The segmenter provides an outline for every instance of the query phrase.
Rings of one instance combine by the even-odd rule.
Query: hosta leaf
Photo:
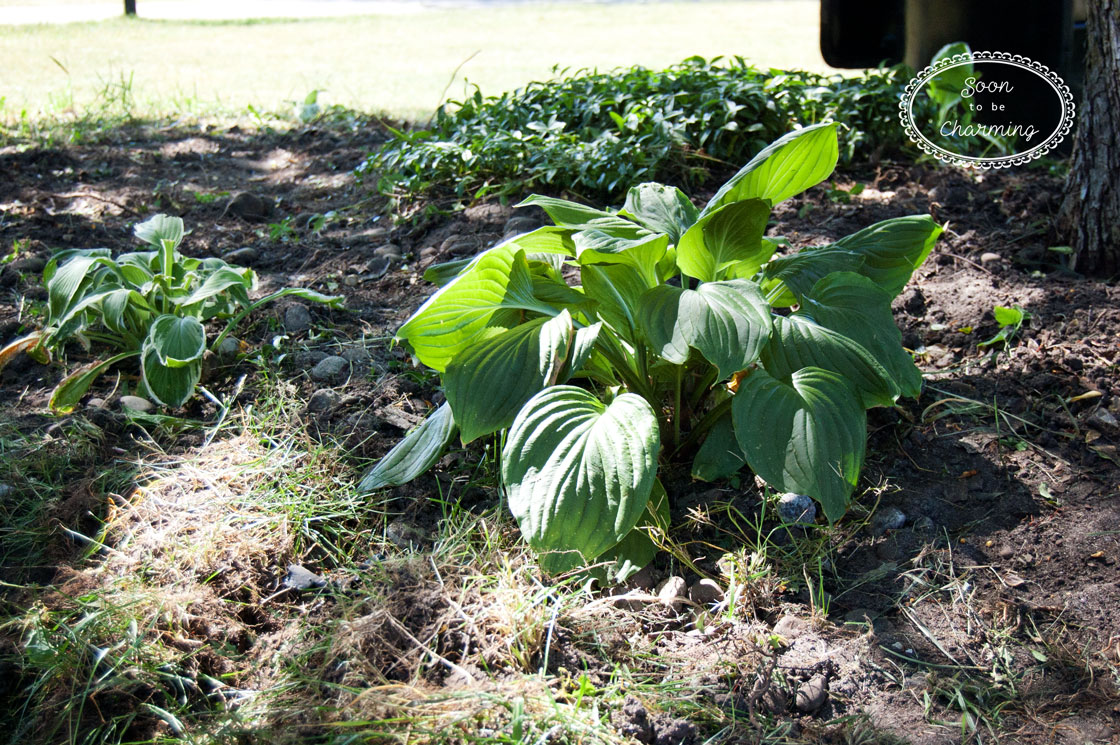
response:
[[[173,368],[179,368],[199,360],[205,351],[205,331],[201,323],[193,317],[181,318],[170,314],[158,316],[152,324],[144,344],[146,349],[155,350],[161,365]]]
[[[541,566],[549,573],[564,572],[589,562],[625,538],[645,511],[655,480],[660,443],[657,417],[648,403],[638,395],[623,393],[606,406],[586,390],[570,386],[553,386],[542,391],[527,402],[510,429],[502,455],[502,476],[511,510],[530,546],[540,554]]]
[[[832,371],[842,376],[858,390],[865,407],[893,405],[900,391],[891,374],[860,344],[838,332],[820,325],[800,312],[787,317],[774,317],[774,329],[769,342],[762,350],[761,360],[768,372],[780,380],[789,381],[793,373],[805,367],[817,367]]]
[[[619,583],[624,582],[654,559],[659,549],[650,536],[652,530],[664,531],[668,529],[670,515],[667,495],[659,480],[655,480],[647,506],[638,523],[621,541],[598,557],[597,563],[607,565],[604,573],[608,582]]]
[[[616,237],[629,238],[636,238],[649,232],[635,223],[611,213],[566,200],[534,194],[515,207],[539,206],[545,211],[557,226],[576,230],[595,229],[610,233]]]
[[[739,471],[746,462],[744,455],[736,440],[731,412],[729,410],[725,415],[718,419],[709,431],[702,445],[694,457],[691,474],[693,478],[708,482],[727,477]]]
[[[243,305],[249,305],[248,292],[254,289],[256,282],[254,272],[250,269],[236,269],[226,266],[218,268],[206,278],[204,282],[189,295],[171,298],[172,302],[178,305],[189,306],[223,294],[230,294]]]
[[[388,486],[395,486],[407,483],[428,470],[439,458],[456,433],[457,429],[451,406],[445,402],[433,412],[385,455],[381,460],[367,471],[359,485],[359,491],[365,493]]]
[[[528,233],[515,236],[512,240],[528,254],[553,254],[569,256],[575,256],[575,248],[571,238],[572,229],[556,226],[544,226]]]
[[[638,325],[654,352],[668,362],[679,365],[687,362],[689,354],[689,344],[685,337],[679,319],[681,300],[684,290],[671,285],[660,285],[646,291],[639,299],[636,318]]]
[[[577,253],[577,262],[582,265],[603,264],[626,264],[638,269],[649,287],[658,284],[657,269],[658,264],[665,255],[669,242],[668,236],[661,234],[648,234],[635,239],[619,238],[598,230],[587,230],[576,233],[573,237]]]
[[[201,359],[179,367],[170,367],[162,364],[157,350],[150,346],[145,346],[141,358],[142,378],[146,391],[158,403],[172,407],[182,406],[191,396],[201,377]]]
[[[446,396],[454,413],[464,444],[508,426],[528,399],[543,388],[556,382],[571,349],[573,334],[571,317],[566,310],[552,319],[539,318],[520,325],[471,346],[449,363],[442,379]]]
[[[918,397],[922,380],[920,371],[902,345],[900,332],[894,321],[891,309],[891,297],[871,280],[863,276],[849,272],[837,272],[819,281],[803,299],[799,315],[807,316],[817,323],[853,340],[865,349],[890,375],[902,396]]]
[[[766,199],[775,205],[819,183],[828,177],[834,169],[838,158],[836,124],[822,123],[791,132],[778,139],[761,151],[731,179],[722,186],[700,214],[701,219],[725,204],[752,198]]]
[[[98,255],[77,255],[59,266],[47,283],[49,319],[48,323],[58,323],[67,314],[78,294],[83,282],[95,267],[111,263],[111,259]]]
[[[578,329],[573,336],[572,347],[564,366],[557,380],[560,384],[566,382],[579,372],[590,359],[594,350],[594,346],[603,327],[602,321],[595,324]]]
[[[106,370],[115,363],[137,356],[138,352],[131,351],[121,353],[107,359],[83,367],[65,377],[52,392],[49,402],[49,406],[55,413],[67,413],[72,412],[94,381]]]
[[[184,233],[184,224],[182,218],[169,216],[164,214],[158,214],[134,227],[134,233],[140,240],[153,246],[158,250],[163,250],[165,240],[171,243],[172,248],[176,247],[181,243]]]
[[[738,267],[739,276],[752,276],[766,260],[773,249],[763,245],[763,238],[770,212],[769,202],[758,199],[749,199],[727,204],[709,213],[685,232],[676,247],[677,264],[685,275],[707,282],[715,280],[721,270],[735,263],[745,263],[753,266],[753,271],[747,272],[748,267]]]
[[[755,369],[741,382],[732,406],[735,435],[752,470],[775,489],[808,495],[820,502],[829,521],[834,521],[843,515],[858,478],[866,446],[866,414],[853,388],[834,372],[808,367],[795,372],[788,383],[778,380],[762,369]]]
[[[598,303],[596,314],[604,321],[620,336],[633,343],[635,336],[637,307],[642,294],[649,288],[647,283],[638,270],[632,266],[624,264],[585,265],[580,269],[584,294]]]
[[[652,231],[667,234],[671,243],[677,243],[684,232],[697,221],[699,211],[679,188],[671,187],[657,183],[644,183],[629,189],[621,214],[631,218],[644,227]]]
[[[420,361],[442,373],[453,358],[476,342],[491,326],[499,310],[519,309],[534,311],[548,315],[557,315],[555,310],[535,297],[532,278],[523,250],[508,241],[481,254],[472,265],[439,290],[422,305],[397,332],[396,339],[408,341]]]
[[[898,295],[909,280],[914,270],[923,263],[943,229],[927,215],[915,215],[882,221],[825,246],[805,248],[796,254],[775,259],[765,266],[765,276],[780,279],[798,296],[804,296],[821,279],[833,272],[842,271],[854,272],[869,278],[892,298]]]

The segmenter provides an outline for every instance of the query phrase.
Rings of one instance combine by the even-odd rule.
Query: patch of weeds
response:
[[[726,60],[695,57],[661,71],[635,67],[606,72],[553,70],[558,78],[497,96],[484,97],[479,90],[471,98],[443,103],[427,129],[392,130],[392,139],[358,168],[358,176],[373,175],[382,193],[406,196],[452,191],[457,197],[478,199],[488,194],[502,195],[534,188],[562,189],[598,200],[618,196],[633,182],[660,179],[691,185],[703,182],[711,165],[743,162],[790,128],[828,120],[840,122],[840,156],[843,163],[910,146],[897,122],[897,102],[911,74],[904,66],[868,70],[857,76],[822,75],[800,71],[760,70],[737,58]]]
[[[267,226],[269,240],[274,242],[287,243],[297,236],[297,231],[293,223],[293,219],[290,215],[275,223],[269,223]]]

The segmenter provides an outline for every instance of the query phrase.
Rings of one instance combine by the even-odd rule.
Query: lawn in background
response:
[[[636,64],[661,68],[692,55],[741,55],[758,65],[828,71],[818,49],[819,4],[814,0],[747,0],[743,2],[575,4],[432,9],[417,13],[321,19],[226,22],[194,22],[127,19],[62,25],[0,26],[0,45],[6,58],[0,92],[0,120],[12,122],[25,114],[31,119],[102,106],[126,107],[133,116],[244,114],[250,106],[259,111],[283,111],[315,89],[323,91],[319,101],[408,120],[428,117],[444,96],[461,97],[477,86],[488,95],[551,76],[552,66],[608,69]]]

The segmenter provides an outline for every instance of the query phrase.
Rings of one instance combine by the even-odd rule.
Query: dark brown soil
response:
[[[916,353],[927,378],[921,399],[871,413],[865,492],[844,522],[829,532],[830,565],[790,568],[788,592],[757,610],[758,628],[738,626],[690,636],[688,622],[672,617],[646,623],[648,650],[669,660],[725,659],[721,644],[738,644],[787,617],[810,617],[808,578],[821,576],[829,621],[786,640],[776,664],[787,682],[781,692],[751,700],[743,685],[683,663],[667,663],[670,675],[724,709],[742,706],[790,720],[802,736],[830,742],[854,736],[842,718],[866,713],[878,731],[915,743],[961,742],[961,701],[999,695],[1001,679],[1009,702],[979,741],[1100,743],[1120,741],[1115,671],[1120,659],[1120,376],[1120,288],[1063,271],[1048,232],[1062,182],[1042,171],[969,173],[926,165],[883,165],[877,171],[837,174],[837,186],[866,185],[848,204],[822,186],[777,208],[772,234],[786,236],[795,247],[827,242],[887,217],[928,212],[949,228],[895,306],[905,345]],[[397,326],[431,291],[420,275],[429,264],[483,250],[511,228],[525,231],[544,216],[507,226],[515,211],[499,204],[481,204],[398,221],[388,201],[354,180],[351,170],[382,136],[375,129],[250,133],[235,129],[135,131],[110,144],[52,149],[0,148],[0,247],[21,246],[17,258],[0,269],[0,343],[35,328],[34,304],[44,299],[38,273],[53,251],[74,247],[132,248],[131,225],[157,211],[182,215],[190,231],[182,250],[194,256],[218,256],[249,246],[264,290],[294,284],[346,296],[345,312],[310,306],[311,330],[286,330],[284,305],[264,313],[239,335],[312,402],[303,420],[312,435],[337,439],[358,459],[380,456],[430,409],[435,384],[386,343]],[[106,448],[132,449],[129,425],[118,415],[113,381],[105,380],[90,395],[105,401],[60,422],[46,413],[46,401],[64,369],[19,358],[0,373],[0,397],[12,426],[49,438],[81,418],[106,431]],[[701,741],[712,733],[651,711],[633,698],[614,713],[618,730],[643,742]],[[679,482],[671,490],[682,526],[699,507],[730,503],[747,515],[757,512],[756,490]],[[368,640],[390,640],[373,649],[354,644],[388,680],[409,679],[408,638],[370,615]],[[238,377],[249,374],[239,401],[254,400],[253,363],[214,365],[207,384],[217,396],[232,395]],[[978,346],[997,332],[994,305],[1023,307],[1031,316],[1008,345]],[[579,664],[589,627],[574,618],[558,636],[552,654]],[[418,615],[406,624],[417,633],[432,626],[445,604],[419,586],[408,591]],[[311,380],[309,369],[329,354],[342,354],[351,364],[349,376],[329,384]],[[798,690],[825,684],[827,701],[814,711],[798,710]],[[19,566],[4,566],[0,580],[64,583]],[[429,506],[417,499],[395,530],[433,520]],[[964,671],[980,671],[988,690],[962,693]],[[216,407],[199,398],[181,414],[210,420]],[[875,526],[889,507],[902,512],[901,526],[882,531]],[[663,556],[648,580],[686,572]],[[699,526],[681,528],[726,544],[727,533]],[[189,432],[168,447],[187,448],[202,442]],[[713,557],[697,557],[699,567],[720,576]],[[494,501],[489,493],[466,493],[463,500]]]

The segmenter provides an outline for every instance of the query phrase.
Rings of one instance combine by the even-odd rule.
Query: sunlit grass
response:
[[[607,69],[638,64],[661,68],[692,55],[741,55],[762,66],[827,70],[818,49],[818,3],[807,0],[779,3],[756,0],[744,2],[584,4],[429,10],[423,13],[308,20],[239,22],[187,22],[126,20],[51,26],[0,26],[5,52],[5,77],[0,121],[83,110],[110,102],[138,116],[229,114],[282,109],[316,89],[325,91],[320,101],[401,118],[427,118],[444,96],[460,97],[479,86],[484,93],[495,93],[551,76],[552,67]]]

